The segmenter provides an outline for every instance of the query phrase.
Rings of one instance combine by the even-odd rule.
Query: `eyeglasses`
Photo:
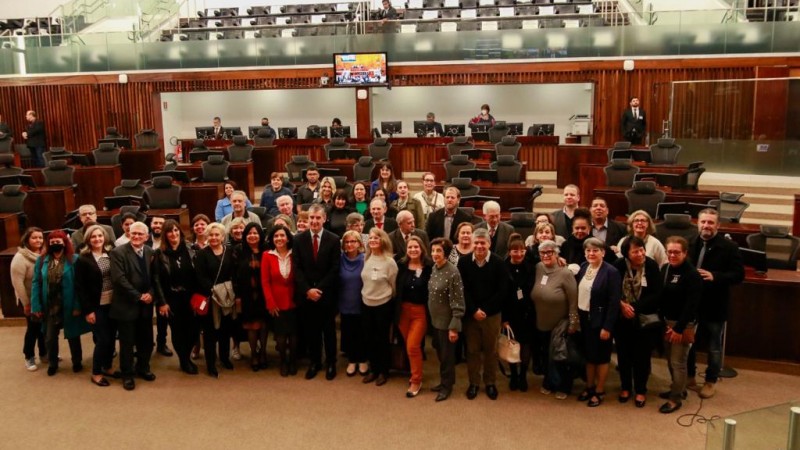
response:
[[[358,244],[359,242],[360,241],[352,240],[346,240],[345,239],[344,244]]]
[[[644,218],[640,218],[632,220],[634,221],[632,222],[636,223],[648,223],[649,221],[648,219]]]
[[[541,251],[538,253],[542,256],[551,256],[555,254],[555,252],[551,250],[549,251]]]

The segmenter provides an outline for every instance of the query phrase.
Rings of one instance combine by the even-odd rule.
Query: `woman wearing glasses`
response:
[[[655,260],[659,267],[663,266],[667,261],[667,256],[663,245],[655,236],[655,226],[651,217],[645,210],[637,210],[630,215],[627,222],[628,236],[636,236],[643,240],[645,244],[646,255]],[[619,242],[616,248],[621,248],[627,237],[626,235]],[[623,257],[621,253],[616,256]]]

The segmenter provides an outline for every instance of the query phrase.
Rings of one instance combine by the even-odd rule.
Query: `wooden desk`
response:
[[[255,184],[254,179],[254,168],[252,162],[244,163],[230,163],[228,170],[228,178],[236,183],[239,189],[245,191],[250,199],[254,199]],[[202,177],[202,162],[198,162],[193,164],[180,164],[176,170],[186,171],[191,178]]]
[[[180,225],[185,235],[186,235],[191,231],[190,214],[188,208],[179,208],[177,209],[154,209],[146,211],[148,218],[155,216],[163,217],[166,219],[172,219],[177,221]],[[111,218],[120,212],[119,208],[111,211],[106,211],[98,210],[97,215],[98,219],[97,222],[102,224],[111,225]]]
[[[497,183],[495,184],[483,182],[477,182],[476,185],[480,187],[479,195],[500,197],[500,204],[503,211],[513,207],[521,207],[529,211],[531,210],[531,204],[530,200],[532,187],[526,184],[506,183]],[[435,189],[439,192],[443,192],[445,186],[444,183],[438,183]]]
[[[582,202],[584,198],[602,197],[606,200],[611,216],[623,216],[627,214],[628,210],[628,203],[624,194],[628,187],[614,186],[599,186],[590,191],[586,192],[582,198]],[[719,191],[674,190],[666,193],[665,202],[687,202],[707,204],[709,200],[719,198]]]
[[[429,166],[429,171],[434,174],[437,180],[441,181],[446,179],[446,171],[444,167],[445,161],[432,161]],[[490,169],[491,161],[487,160],[473,160],[476,164],[476,169]],[[522,171],[521,175],[524,182],[528,170],[528,166],[526,161],[522,161]],[[483,190],[483,186],[481,189]]]
[[[576,184],[580,188],[581,196],[581,206],[588,207],[591,203],[592,198],[589,196],[596,188],[606,186],[607,181],[604,170],[608,163],[595,164],[593,163],[583,163],[579,165],[579,180]],[[669,173],[678,174],[686,172],[687,167],[678,165],[640,165],[640,173]]]
[[[165,162],[163,149],[145,149],[143,150],[125,150],[120,153],[121,175],[123,179],[138,179],[142,181],[149,180],[151,172],[159,170],[163,167]]]
[[[269,184],[270,180],[269,178],[271,173],[277,167],[276,156],[276,146],[272,145],[273,146],[255,146],[251,155],[253,163],[254,181],[255,185],[262,186]]]
[[[19,219],[20,215],[16,213],[0,213],[0,250],[3,250],[7,248],[15,248],[19,245],[21,234],[19,226]]]
[[[224,194],[224,187],[222,183],[190,183],[188,184],[182,184],[181,197],[181,203],[185,205],[188,209],[191,218],[200,213],[207,215],[213,222],[216,203]]]
[[[65,220],[66,214],[76,209],[74,190],[70,187],[39,187],[28,191],[28,196],[25,202],[24,210],[27,216],[27,222],[28,226],[37,226],[47,231],[61,228]]]
[[[73,166],[75,170],[74,175],[74,182],[77,186],[75,193],[75,201],[76,205],[90,204],[94,205],[97,209],[102,209],[104,202],[104,197],[113,195],[113,189],[121,184],[121,165],[114,165],[112,166]],[[44,186],[44,177],[41,169],[25,169],[24,174],[32,176],[37,186]]]
[[[11,280],[10,268],[12,260],[17,251],[17,247],[12,247],[0,251],[0,306],[2,306],[2,312],[5,317],[24,317],[23,307],[17,305],[17,301]]]

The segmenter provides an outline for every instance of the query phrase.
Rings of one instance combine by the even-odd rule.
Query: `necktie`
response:
[[[409,238],[409,234],[405,234],[404,237],[405,242],[408,242]]]
[[[319,247],[319,237],[317,233],[313,234],[313,257],[315,261],[317,258]]]
[[[379,229],[383,229],[383,224],[382,222],[380,223],[376,223],[376,225]]]
[[[635,108],[633,112],[634,112],[634,117],[637,121],[639,119],[638,108]]]
[[[704,242],[698,257],[697,266],[698,269],[701,268],[703,263],[705,254],[707,250],[707,243],[705,240]]]
[[[215,128],[214,134],[217,135],[219,134],[219,128]]]
[[[490,232],[490,238],[494,239],[496,229],[495,228],[491,228],[489,234]]]

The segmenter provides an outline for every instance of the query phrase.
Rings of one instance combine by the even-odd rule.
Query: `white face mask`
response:
[[[489,111],[484,109],[485,110],[483,110],[480,112],[484,115],[486,115],[490,112]]]

